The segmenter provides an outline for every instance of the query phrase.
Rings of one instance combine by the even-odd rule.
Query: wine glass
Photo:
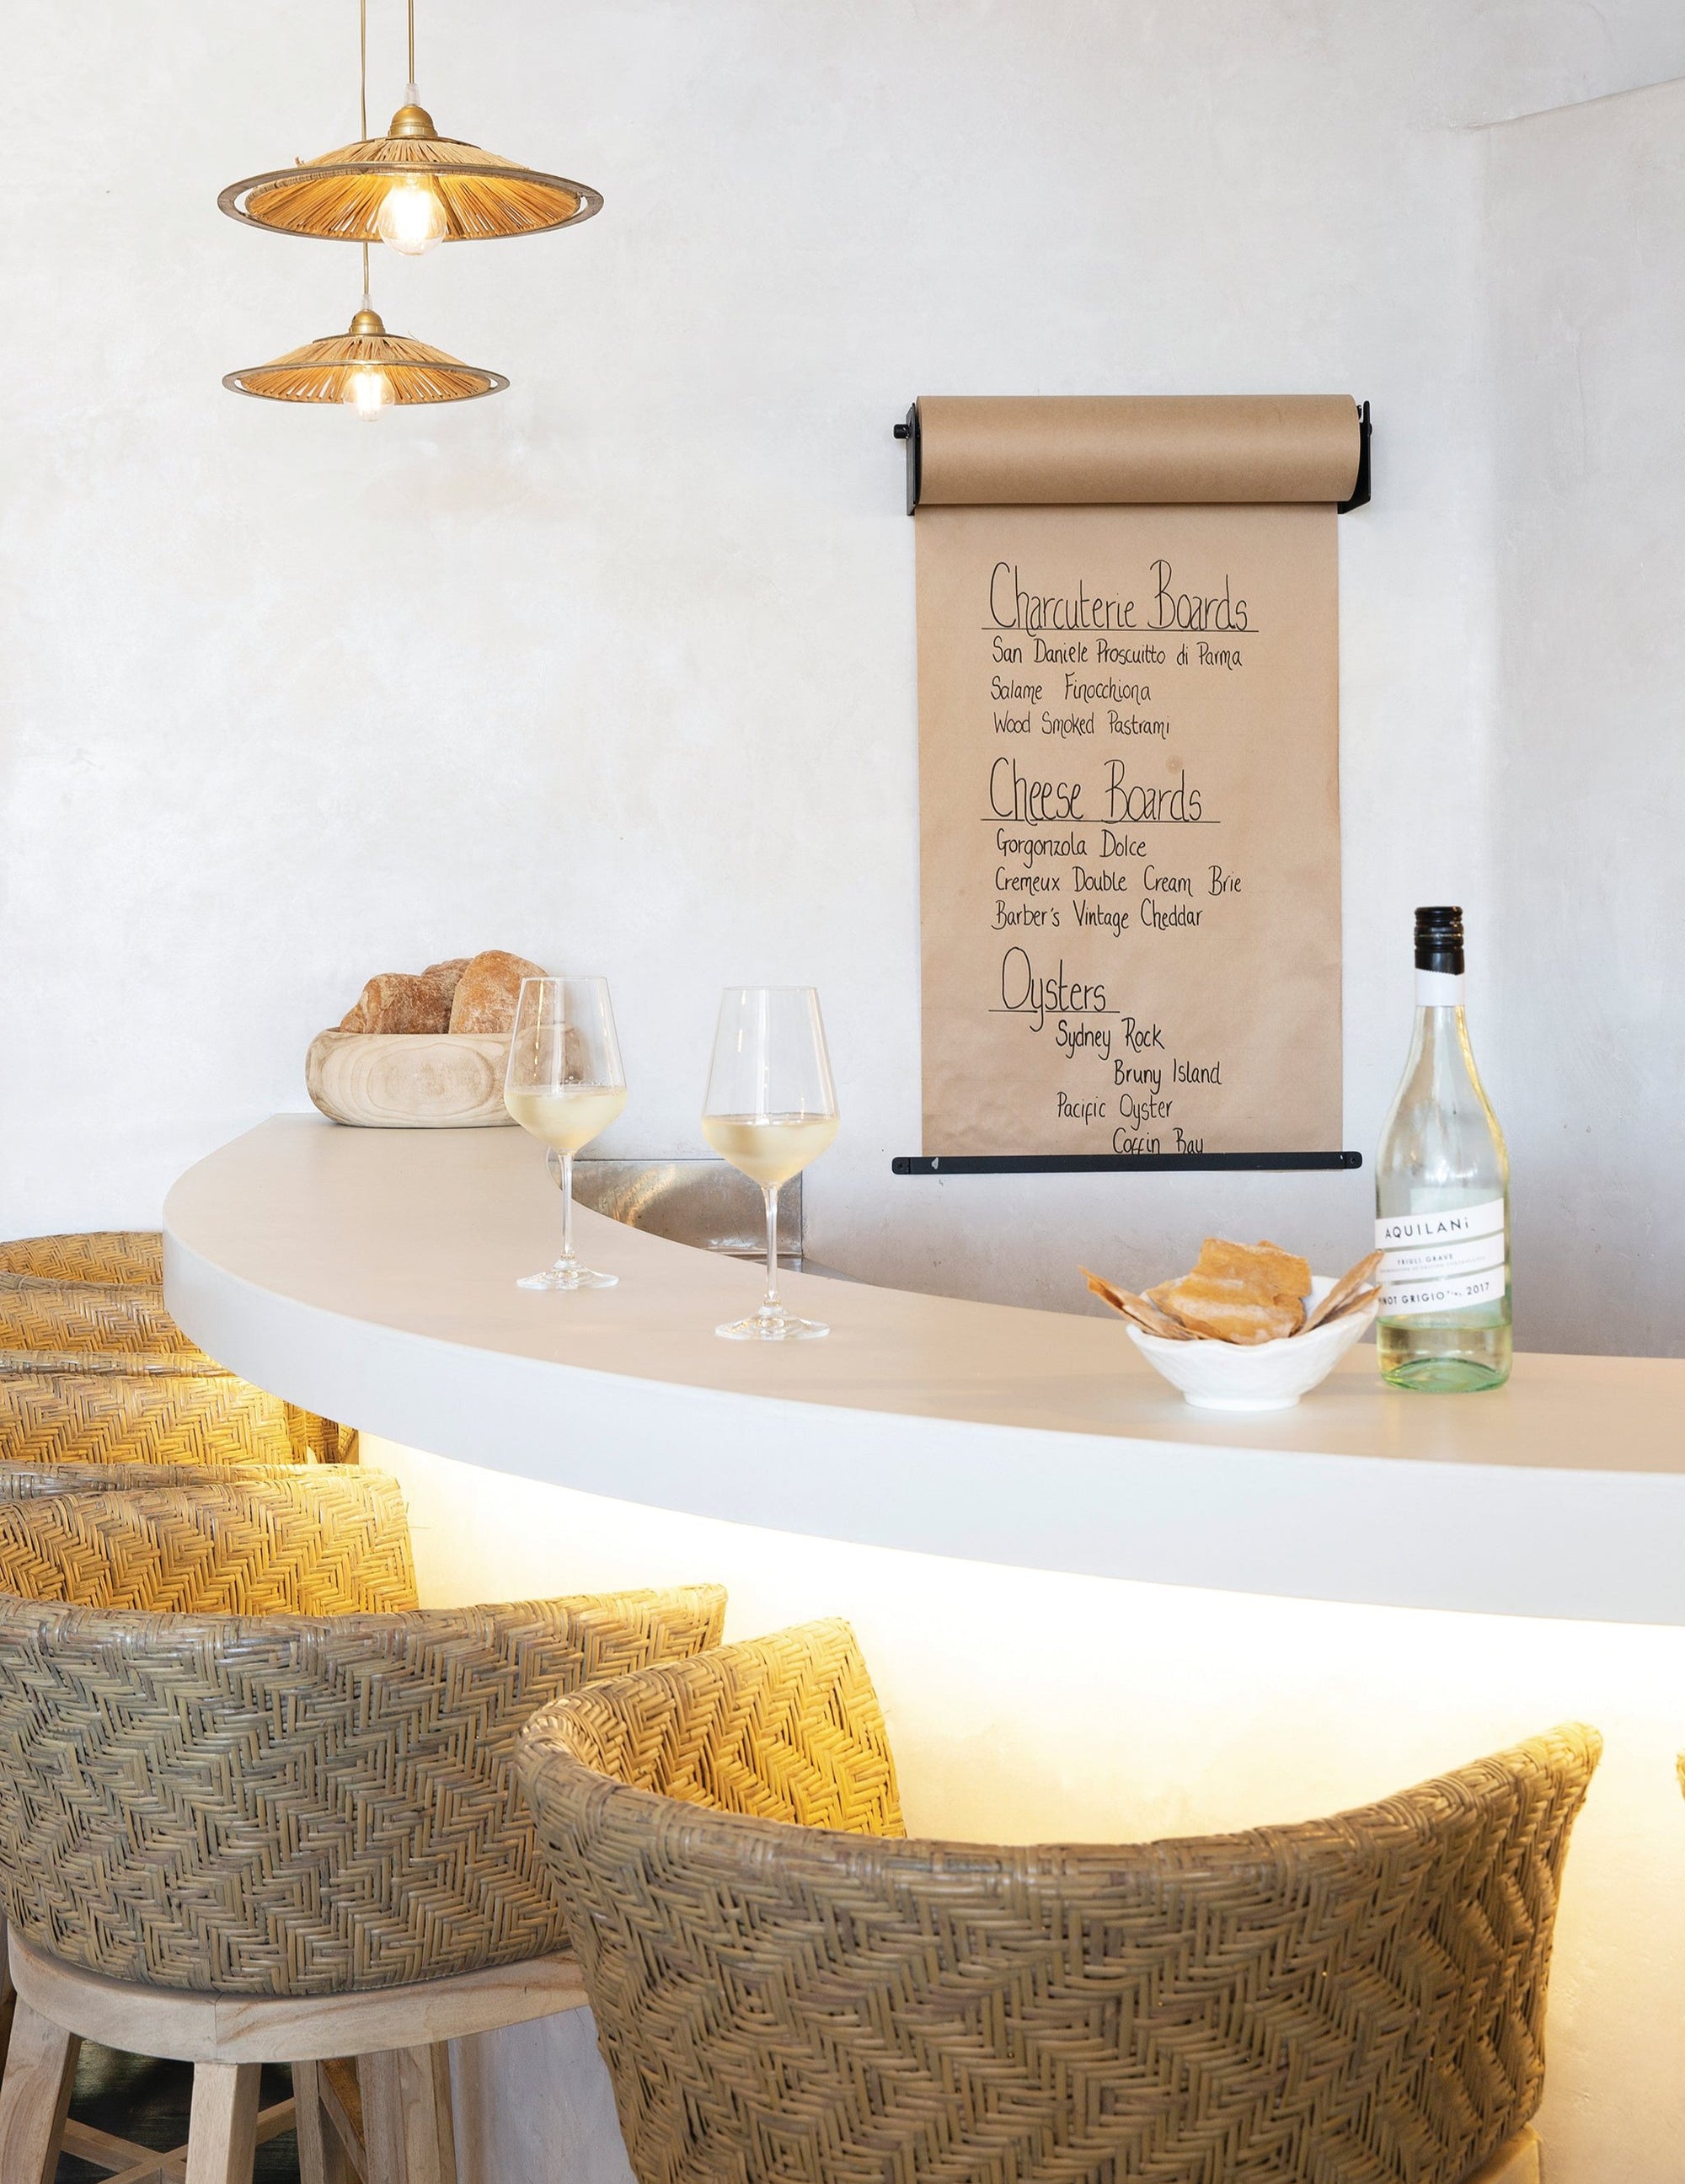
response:
[[[762,1188],[767,1222],[767,1292],[757,1312],[717,1328],[719,1335],[731,1340],[802,1340],[826,1335],[827,1326],[787,1312],[777,1295],[777,1207],[779,1187],[829,1146],[838,1131],[838,1118],[817,993],[808,987],[731,987],[723,994],[702,1122],[704,1135],[715,1150]]]
[[[528,1289],[566,1290],[612,1287],[619,1278],[582,1267],[573,1253],[572,1164],[576,1152],[620,1115],[627,1095],[607,982],[600,978],[526,978],[521,986],[506,1073],[503,1102],[513,1120],[560,1156],[559,1182],[564,1204],[562,1253],[550,1269],[520,1279],[517,1285]]]

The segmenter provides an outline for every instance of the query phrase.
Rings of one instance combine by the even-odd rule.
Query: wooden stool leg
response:
[[[436,2162],[438,2184],[459,2184],[449,2048],[448,2043],[439,2042],[421,2049],[406,2051],[415,2058],[431,2081],[429,2103],[431,2111],[430,2148],[437,2149],[431,2157]]]
[[[19,2000],[15,2002],[9,2053],[0,2092],[0,2177],[7,2184],[53,2184],[81,2042]]]
[[[1526,2126],[1492,2157],[1490,2161],[1465,2181],[1465,2184],[1541,2184],[1540,2142],[1536,2133]]]
[[[252,2184],[261,2072],[259,2064],[199,2063],[194,2070],[186,2184]]]
[[[359,2078],[362,2093],[367,2184],[457,2184],[448,2047],[442,2044],[363,2055],[359,2060]]]
[[[301,2184],[351,2184],[353,2172],[345,2153],[338,2131],[325,2109],[321,2092],[321,2064],[314,2061],[292,2064],[296,2130]]]

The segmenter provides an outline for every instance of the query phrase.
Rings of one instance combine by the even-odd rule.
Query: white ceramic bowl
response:
[[[1202,1338],[1186,1342],[1154,1336],[1126,1321],[1126,1333],[1150,1364],[1194,1407],[1228,1412],[1263,1412],[1289,1408],[1321,1383],[1374,1323],[1378,1300],[1360,1311],[1348,1313],[1310,1333],[1249,1346]],[[1313,1277],[1310,1301],[1313,1306],[1328,1293],[1334,1278]]]

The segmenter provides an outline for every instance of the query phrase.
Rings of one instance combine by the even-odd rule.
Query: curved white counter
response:
[[[441,1602],[714,1579],[729,1585],[731,1636],[831,1613],[854,1619],[885,1705],[915,1832],[1019,1841],[1189,1833],[1337,1811],[1575,1714],[1604,1730],[1608,1752],[1576,1836],[1557,1936],[1543,2133],[1553,2184],[1673,2184],[1685,2120],[1675,2054],[1685,2020],[1685,1819],[1672,1766],[1685,1728],[1685,1362],[1521,1357],[1507,1390],[1465,1399],[1401,1396],[1380,1385],[1367,1346],[1293,1412],[1243,1419],[1197,1413],[1157,1381],[1115,1323],[792,1277],[793,1300],[833,1326],[829,1341],[772,1350],[720,1342],[712,1329],[754,1301],[758,1270],[580,1215],[581,1249],[622,1278],[615,1290],[556,1297],[514,1286],[555,1252],[559,1209],[537,1148],[520,1132],[361,1132],[292,1117],[269,1122],[192,1169],[166,1205],[167,1294],[188,1332],[249,1379],[364,1430],[366,1460],[395,1471],[407,1492],[424,1597]],[[603,2075],[583,2021],[553,2020],[458,2059],[480,2082],[464,2106],[481,2119],[480,2170],[504,2184],[630,2184]]]
[[[811,1536],[1053,1571],[1325,1600],[1685,1625],[1685,1361],[1521,1357],[1506,1390],[1466,1399],[1404,1396],[1381,1384],[1367,1345],[1293,1412],[1234,1418],[1193,1411],[1152,1373],[1115,1322],[788,1277],[792,1301],[833,1326],[829,1340],[774,1349],[719,1341],[712,1329],[754,1301],[755,1269],[580,1213],[581,1251],[622,1279],[615,1290],[560,1296],[519,1290],[514,1280],[554,1256],[559,1212],[537,1147],[516,1130],[359,1132],[293,1116],[271,1120],[193,1167],[165,1206],[167,1290],[172,1311],[203,1347],[257,1384],[366,1431],[440,1455],[616,1499]]]

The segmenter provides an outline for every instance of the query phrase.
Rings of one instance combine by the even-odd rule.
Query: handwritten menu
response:
[[[1335,1149],[1341,1139],[1341,1077],[1337,549],[1332,505],[920,507],[917,524],[920,751],[924,1150],[930,1154],[1188,1154]]]

